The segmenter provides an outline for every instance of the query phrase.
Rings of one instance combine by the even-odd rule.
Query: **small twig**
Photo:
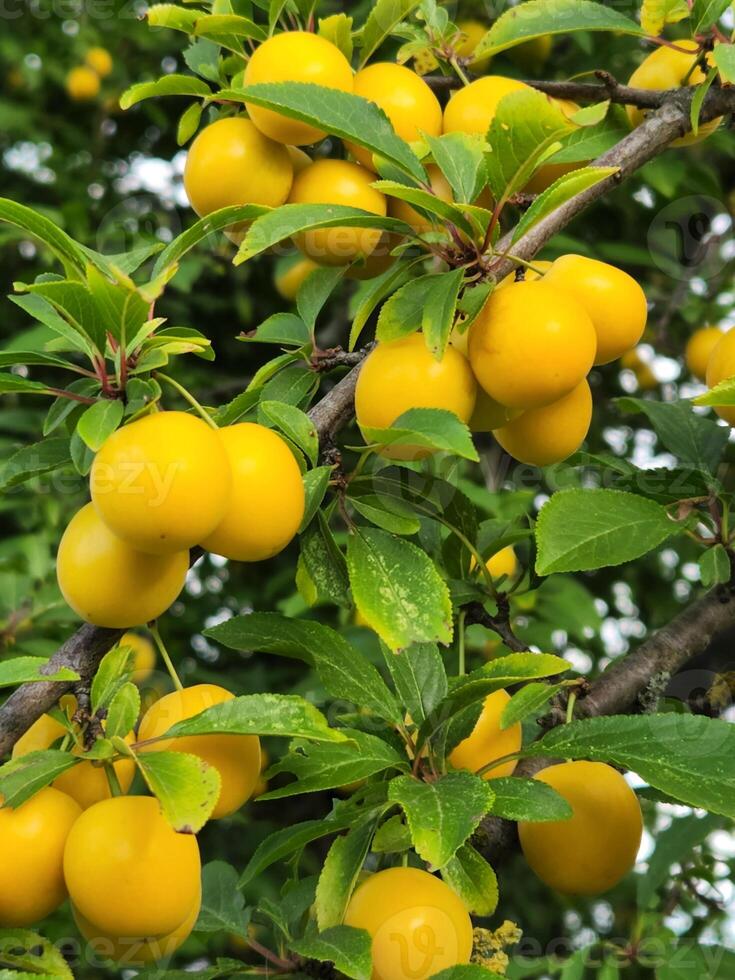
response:
[[[480,602],[474,602],[464,607],[466,614],[466,625],[479,624],[497,633],[505,645],[514,652],[528,652],[529,647],[516,636],[513,630],[510,619],[510,608],[508,596],[499,591],[496,598],[498,610],[495,615],[490,614]]]

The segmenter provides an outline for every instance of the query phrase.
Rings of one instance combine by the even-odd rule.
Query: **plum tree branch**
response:
[[[617,167],[616,173],[574,197],[540,221],[514,244],[510,232],[497,244],[497,256],[489,269],[498,280],[513,271],[515,262],[506,254],[512,245],[514,255],[529,260],[555,235],[591,204],[647,162],[662,152],[676,139],[690,130],[690,106],[696,87],[688,87],[668,93],[659,93],[662,103],[642,124],[594,162],[596,166]],[[20,736],[72,686],[67,682],[42,682],[20,686],[0,708],[0,757],[7,754]],[[46,668],[50,673],[64,666],[77,670],[83,680],[93,675],[102,656],[122,635],[123,630],[105,630],[85,625],[63,644],[50,660]],[[360,368],[359,363],[343,378],[311,409],[310,416],[320,437],[333,434],[350,420],[353,414],[355,388]],[[735,89],[711,87],[703,102],[700,118],[703,123],[735,111]],[[735,623],[735,605],[732,601],[722,604],[716,599],[711,612],[712,635]],[[648,643],[641,646],[639,680],[653,676],[657,669],[654,658],[650,672],[646,667]],[[666,642],[679,646],[679,616],[671,625]],[[499,831],[499,821],[494,821],[485,828],[490,835]],[[593,706],[600,694],[591,692]],[[698,602],[708,604],[714,601],[706,597]],[[692,607],[696,619],[699,604]],[[715,616],[714,608],[719,608],[719,615]],[[609,703],[603,698],[601,705]]]

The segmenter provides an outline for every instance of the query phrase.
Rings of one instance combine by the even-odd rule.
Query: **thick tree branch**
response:
[[[645,710],[651,708],[665,688],[669,680],[688,662],[706,649],[714,637],[735,625],[735,584],[714,589],[685,609],[632,652],[612,663],[591,685],[588,693],[576,703],[574,715],[578,718],[625,713],[632,709]],[[478,844],[484,856],[493,864],[517,846],[517,831],[514,823],[491,816],[482,823],[478,837]],[[531,758],[521,761],[516,770],[515,775],[531,777],[547,764],[548,760]],[[540,724],[546,729],[565,722],[565,713],[561,704],[556,704]]]

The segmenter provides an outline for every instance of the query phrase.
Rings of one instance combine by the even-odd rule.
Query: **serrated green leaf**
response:
[[[163,77],[153,82],[144,82],[135,84],[126,90],[120,97],[120,107],[125,110],[144,100],[164,96],[198,96],[206,98],[212,95],[212,89],[202,80],[190,75],[171,74]]]
[[[6,490],[30,479],[69,465],[71,460],[68,438],[51,438],[22,448],[8,458],[0,469],[0,490]]]
[[[47,658],[31,656],[21,656],[0,661],[0,688],[22,684],[49,681],[72,681],[79,680],[79,675],[74,671],[65,667],[50,673],[43,673],[42,670],[49,662]]]
[[[344,835],[334,841],[328,853],[321,872],[317,888],[315,907],[318,925],[321,931],[342,924],[347,905],[354,889],[357,879],[369,850],[370,844],[376,828],[377,818],[372,818],[356,824]]]
[[[0,976],[6,973],[13,980],[73,980],[74,976],[62,952],[48,939],[30,930],[18,928],[0,929],[0,963],[14,969],[0,971]]]
[[[489,916],[495,913],[499,896],[497,878],[492,867],[471,845],[465,843],[442,869],[442,877],[459,896],[472,914],[482,916]]]
[[[249,222],[266,213],[270,210],[262,205],[249,204],[226,207],[200,219],[179,235],[161,252],[153,268],[151,276],[154,280],[176,265],[193,247],[206,240],[209,236],[230,226],[242,222]]]
[[[370,980],[372,972],[372,938],[367,931],[339,925],[328,929],[314,936],[306,937],[291,943],[291,947],[296,953],[309,959],[330,963],[342,974],[354,980]]]
[[[91,450],[95,452],[99,450],[107,439],[118,427],[123,418],[124,408],[122,401],[106,399],[97,402],[89,407],[81,416],[77,424],[76,430],[80,437]]]
[[[303,451],[313,466],[317,463],[319,448],[319,440],[315,425],[311,420],[308,415],[295,406],[275,401],[261,400],[258,408],[268,420],[275,425],[293,442]]]
[[[478,826],[482,818],[492,808],[494,796],[490,783],[468,772],[457,772],[445,775],[431,783],[423,782],[411,776],[400,776],[393,779],[389,786],[389,800],[399,804],[405,813],[415,849],[422,858],[434,867],[441,868],[447,864]]]
[[[51,749],[27,753],[0,766],[0,795],[5,806],[18,807],[40,790],[52,783],[56,777],[79,763],[80,759],[69,752]]]
[[[571,489],[557,493],[541,508],[536,527],[537,556],[535,569],[540,576],[558,572],[582,571],[618,565],[641,557],[682,529],[670,519],[665,508],[649,499],[623,491],[603,489],[580,490]]]
[[[730,559],[726,550],[722,544],[716,544],[705,551],[699,561],[700,575],[702,583],[705,587],[709,588],[715,585],[727,583],[731,579],[732,572]]]
[[[427,347],[438,361],[442,360],[454,324],[459,295],[463,280],[463,270],[457,269],[450,272],[435,274],[433,283],[427,294],[422,319],[422,330]]]
[[[51,220],[33,209],[15,201],[0,197],[0,220],[15,226],[29,233],[46,245],[60,260],[69,274],[75,272],[80,275],[84,272],[87,262],[86,257],[80,245],[76,242]]]
[[[369,15],[359,34],[360,53],[359,66],[364,66],[367,62],[400,23],[406,19],[419,4],[420,0],[378,0],[372,7]]]
[[[518,691],[514,693],[502,712],[500,722],[501,729],[506,729],[530,716],[542,707],[565,686],[561,684],[550,684],[542,682],[533,682],[525,685]]]
[[[494,815],[510,820],[517,821],[539,822],[565,820],[571,817],[573,812],[568,802],[550,786],[539,780],[511,776],[494,778],[491,783],[496,794],[492,810]]]
[[[198,932],[226,932],[247,939],[250,916],[249,910],[245,908],[245,900],[239,889],[238,875],[236,870],[225,861],[217,860],[205,865],[202,870],[202,899],[201,908],[194,930]]]
[[[366,620],[391,649],[397,650],[418,642],[450,642],[452,637],[452,613],[448,590],[429,557],[416,545],[376,528],[361,527],[354,530],[348,540],[347,561],[353,595],[358,609]]]
[[[516,242],[536,224],[576,195],[617,173],[617,168],[586,167],[576,170],[559,178],[537,197],[515,226],[511,241]]]
[[[196,834],[211,816],[220,794],[221,780],[219,772],[198,756],[174,751],[153,751],[136,754],[135,760],[151,793],[157,797],[164,816],[177,833]]]
[[[452,412],[443,409],[413,408],[399,416],[390,428],[383,429],[364,427],[360,430],[367,443],[374,443],[385,446],[406,446],[417,451],[427,449],[431,451],[445,451],[475,462],[480,459],[473,443],[469,428]]]

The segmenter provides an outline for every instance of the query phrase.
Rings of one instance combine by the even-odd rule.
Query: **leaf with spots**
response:
[[[354,598],[359,612],[392,650],[400,650],[414,643],[450,643],[453,635],[451,602],[448,589],[430,558],[416,545],[377,528],[361,527],[355,529],[348,540],[347,563]]]

